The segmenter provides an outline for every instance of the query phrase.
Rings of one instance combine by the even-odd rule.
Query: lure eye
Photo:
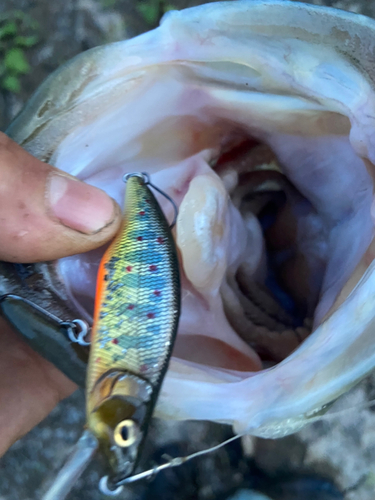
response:
[[[117,446],[124,448],[129,447],[136,443],[138,440],[139,433],[139,429],[137,425],[133,420],[128,419],[120,422],[116,427],[114,431],[114,440]]]

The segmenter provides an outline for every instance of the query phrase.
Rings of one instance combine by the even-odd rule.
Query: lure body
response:
[[[116,238],[103,256],[98,273],[96,301],[87,379],[87,425],[109,456],[112,470],[117,478],[129,475],[134,468],[142,441],[165,373],[177,330],[180,307],[180,290],[178,264],[176,249],[168,224],[143,174],[133,174],[127,181],[123,225]]]

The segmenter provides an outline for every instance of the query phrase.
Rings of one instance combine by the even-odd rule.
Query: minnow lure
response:
[[[177,328],[180,309],[180,286],[176,248],[166,220],[154,196],[148,187],[148,178],[143,174],[131,174],[126,177],[127,184],[123,224],[119,234],[102,259],[98,274],[95,312],[87,379],[87,425],[108,455],[117,480],[130,475],[136,464],[139,446],[143,438],[166,370]]]
[[[107,455],[112,478],[105,477],[101,484],[104,491],[109,494],[117,490],[117,485],[132,473],[137,464],[141,448],[168,364],[177,330],[180,308],[180,286],[178,262],[175,244],[167,221],[149,186],[148,174],[135,173],[125,175],[126,191],[123,222],[119,233],[102,258],[98,273],[94,321],[91,336],[91,347],[88,366],[86,397],[87,415],[86,430],[71,458],[58,476],[52,488],[44,499],[65,498],[67,491],[67,476],[76,478],[75,464],[80,463],[79,468],[83,471],[83,462],[88,462],[98,446]]]
[[[32,302],[20,296],[11,294],[0,295],[0,315],[5,318],[12,327],[21,334],[24,340],[34,349],[51,362],[61,371],[78,385],[84,386],[85,382],[88,358],[85,338],[88,331],[88,326],[83,320],[64,321]]]

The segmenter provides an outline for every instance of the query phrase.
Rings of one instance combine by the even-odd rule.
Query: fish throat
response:
[[[245,261],[241,263],[235,273],[229,273],[220,290],[227,319],[233,328],[259,355],[263,361],[274,363],[282,360],[296,348],[311,332],[313,316],[319,297],[319,293],[323,280],[325,265],[314,266],[315,262],[309,262],[299,244],[297,230],[298,212],[294,215],[292,210],[308,212],[317,220],[318,216],[310,204],[287,179],[276,156],[268,146],[255,141],[245,141],[220,157],[214,168],[226,186],[233,204],[239,211],[244,221],[246,231],[251,244]],[[319,254],[322,259],[326,256]]]

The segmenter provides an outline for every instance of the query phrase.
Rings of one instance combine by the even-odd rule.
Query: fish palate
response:
[[[370,372],[375,367],[375,310],[374,217],[373,188],[375,153],[375,22],[365,17],[333,9],[286,1],[258,0],[208,4],[165,15],[159,28],[130,40],[92,49],[69,61],[43,83],[6,132],[33,155],[111,194],[121,205],[124,192],[123,175],[128,172],[148,172],[154,184],[168,194],[180,208],[174,235],[177,243],[182,276],[182,311],[173,354],[154,415],[172,419],[200,419],[233,424],[235,432],[275,438],[299,430],[314,414]],[[91,322],[98,265],[102,250],[64,258],[48,267],[55,290],[61,290],[61,302]],[[157,197],[168,218],[172,218],[172,207],[161,197]]]

